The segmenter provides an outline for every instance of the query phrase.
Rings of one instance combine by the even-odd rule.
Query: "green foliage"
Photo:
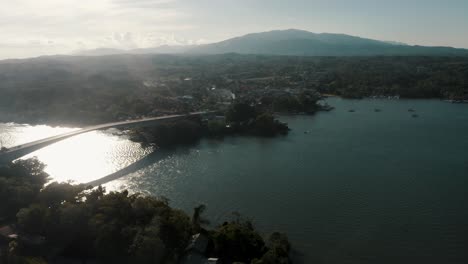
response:
[[[231,106],[227,111],[225,115],[226,117],[226,122],[231,123],[239,123],[246,122],[253,118],[255,118],[256,114],[256,109],[247,102],[239,102],[232,105]]]
[[[266,136],[274,136],[278,134],[285,134],[289,131],[288,126],[276,120],[271,114],[267,113],[260,114],[262,115],[257,116],[255,120],[252,125],[253,127],[253,131],[255,135]]]
[[[208,135],[211,136],[221,136],[225,135],[227,131],[226,128],[226,123],[225,121],[217,120],[209,120],[207,124]]]
[[[464,57],[385,56],[381,57],[347,57],[267,56],[228,54],[209,56],[177,56],[151,55],[134,57],[118,56],[103,60],[96,58],[43,58],[32,61],[26,60],[21,63],[7,62],[0,65],[0,77],[4,77],[0,83],[0,120],[5,121],[58,124],[71,123],[88,124],[132,118],[143,115],[157,115],[167,113],[183,112],[188,109],[199,109],[216,104],[216,100],[209,98],[210,91],[205,88],[214,85],[232,90],[238,98],[245,98],[255,101],[270,89],[281,90],[289,87],[296,90],[307,89],[315,89],[322,93],[338,94],[346,97],[357,98],[368,96],[381,96],[398,95],[411,98],[422,98],[431,97],[455,99],[466,98],[468,93],[468,59]],[[299,110],[292,102],[276,102],[275,109],[291,111],[307,112],[314,109]],[[185,102],[177,97],[190,94],[195,98],[188,107]],[[142,83],[157,76],[157,81],[147,87]],[[274,99],[270,97],[262,101],[270,105]],[[187,75],[191,78],[190,82],[182,81]],[[243,120],[234,116],[233,121]]]
[[[317,103],[320,98],[319,95],[308,92],[303,92],[298,95],[291,95],[281,96],[275,97],[271,103],[273,111],[277,112],[290,113],[296,113],[300,112],[311,113],[315,113],[318,109]]]
[[[63,184],[54,184],[54,186],[45,188],[40,200],[43,204],[34,204],[27,208],[21,209],[17,216],[19,229],[24,233],[44,236],[48,242],[49,250],[58,249],[64,255],[77,258],[90,257],[95,257],[106,263],[125,263],[129,262],[146,263],[159,263],[163,260],[170,259],[181,254],[186,246],[192,234],[192,224],[189,217],[181,211],[170,208],[166,200],[161,200],[150,197],[142,197],[138,195],[129,195],[127,191],[105,194],[102,188],[86,193],[82,191],[78,192],[82,187]],[[75,197],[63,194],[64,189],[75,193]]]
[[[138,142],[155,143],[160,147],[172,147],[176,145],[188,144],[192,144],[198,141],[202,137],[203,133],[203,129],[201,124],[199,120],[179,120],[176,121],[158,124],[157,126],[149,128],[141,129],[136,133],[140,135],[139,136],[132,139]],[[141,135],[147,135],[147,137],[143,139]]]
[[[315,113],[319,108],[318,106],[318,102],[321,98],[320,94],[319,94],[315,92],[314,93],[305,91],[298,95],[298,100],[301,110],[301,112],[311,113]]]
[[[279,112],[299,112],[301,109],[299,101],[297,97],[291,96],[285,96],[283,97],[276,97],[273,102],[272,105],[274,111]]]
[[[167,247],[171,253],[178,254],[182,253],[186,246],[191,236],[192,228],[190,218],[185,212],[175,209],[168,208],[169,211],[166,217],[160,217],[156,219],[160,225],[161,237]]]
[[[20,209],[17,215],[18,222],[18,226],[22,232],[29,234],[35,235],[39,235],[43,233],[46,223],[48,211],[46,207],[37,204],[33,204],[26,208]]]
[[[286,124],[280,122],[274,118],[274,116],[267,112],[262,109],[257,109],[256,107],[249,104],[245,102],[236,102],[229,108],[226,114],[226,121],[231,123],[232,128],[234,132],[254,135],[259,136],[275,136],[279,134],[287,134],[289,130]]]
[[[65,202],[70,203],[77,203],[83,197],[80,195],[85,189],[84,185],[73,185],[65,183],[61,183],[53,182],[48,185],[41,191],[39,195],[39,199],[41,203],[47,206],[56,207]]]
[[[8,209],[16,214],[19,233],[31,236],[40,236],[45,238],[47,242],[46,255],[58,254],[79,259],[97,258],[104,263],[163,263],[182,254],[190,239],[193,229],[192,223],[188,215],[181,211],[169,207],[167,199],[159,199],[128,194],[128,192],[113,192],[106,194],[104,188],[100,187],[88,191],[83,185],[72,185],[65,183],[52,183],[41,189],[48,175],[42,172],[44,166],[36,160],[28,160],[14,163],[0,169],[3,182],[16,183],[9,189],[4,184],[1,190],[8,190],[7,194],[22,194],[26,201],[6,199],[3,201],[9,201],[9,205],[1,204],[4,212]],[[28,246],[20,239],[17,254],[21,255],[23,249],[27,250]],[[25,192],[26,187],[19,184],[25,184],[29,189]],[[200,217],[199,222],[204,220]]]
[[[204,205],[200,205],[194,208],[194,212],[192,218],[192,225],[196,233],[202,231],[202,225],[207,225],[210,223],[209,220],[205,219],[202,215],[206,209],[206,206]]]
[[[335,93],[345,97],[356,98],[360,98],[365,96],[396,95],[406,98],[448,98],[457,95],[461,98],[468,93],[466,86],[468,79],[468,62],[465,58],[423,57],[383,57],[371,58],[340,58],[330,59],[327,66],[329,75],[323,78],[320,90],[326,93]]]
[[[250,221],[232,221],[224,224],[216,230],[213,236],[215,251],[219,257],[230,261],[249,262],[253,259],[261,257],[263,255],[265,248],[264,249],[265,244],[260,234],[255,231]]]
[[[289,257],[289,253],[291,248],[290,244],[286,235],[280,233],[274,232],[269,238],[267,243],[268,251],[263,255],[261,259],[253,262],[253,263],[258,264],[290,264],[291,262]]]
[[[162,263],[165,257],[165,253],[167,250],[163,242],[160,237],[160,231],[159,227],[156,222],[155,225],[151,225],[147,226],[144,230],[139,231],[134,238],[133,242],[130,246],[129,253],[134,256],[135,263]]]
[[[0,256],[0,260],[7,259],[14,263],[41,263],[41,258],[24,258],[24,253],[28,256],[61,256],[83,261],[96,259],[100,263],[177,263],[183,256],[192,236],[197,233],[205,233],[213,245],[208,253],[221,258],[226,262],[235,261],[249,262],[253,260],[263,263],[287,263],[290,246],[285,235],[275,234],[270,238],[266,248],[264,240],[249,221],[238,219],[225,224],[212,231],[207,231],[202,227],[210,222],[202,216],[207,207],[203,205],[195,207],[192,218],[182,211],[170,207],[167,199],[141,196],[137,194],[130,195],[127,191],[106,193],[103,187],[88,189],[81,185],[72,185],[65,183],[51,183],[36,194],[30,204],[17,212],[17,225],[20,236],[38,238],[46,243],[38,248],[29,244],[23,238],[11,243],[9,254]],[[13,177],[12,171],[26,173],[33,177],[42,177],[46,175],[41,172],[43,166],[35,160],[17,163],[1,169],[4,176]],[[22,175],[23,178],[28,179],[27,175]]]
[[[43,259],[44,258],[38,257],[25,257],[9,256],[5,261],[0,263],[13,264],[47,264],[48,262]]]
[[[35,202],[43,185],[47,182],[48,174],[44,172],[44,165],[36,159],[29,159],[27,160],[20,160],[2,167],[0,167],[0,202],[0,219],[14,219],[19,209],[29,206],[31,203]]]

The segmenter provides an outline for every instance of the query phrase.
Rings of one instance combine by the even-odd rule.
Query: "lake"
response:
[[[30,155],[36,156],[48,165],[47,171],[55,180],[64,181],[89,182],[120,170],[133,163],[131,169],[115,175],[105,185],[108,190],[128,190],[170,198],[171,205],[191,212],[192,208],[202,203],[208,206],[207,215],[215,225],[229,218],[234,211],[253,220],[256,226],[265,234],[276,230],[287,233],[293,245],[295,259],[304,263],[465,263],[468,259],[468,188],[468,105],[452,104],[435,100],[348,100],[331,97],[327,102],[337,108],[330,112],[322,112],[314,116],[282,116],[281,120],[288,123],[292,130],[288,136],[275,138],[231,137],[221,140],[204,140],[195,146],[151,153],[151,149],[144,149],[116,131],[92,132],[59,142]],[[0,124],[0,142],[7,147],[71,130],[71,128],[57,128],[11,124]]]

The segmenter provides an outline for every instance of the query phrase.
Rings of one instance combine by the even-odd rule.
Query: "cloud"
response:
[[[0,11],[0,24],[2,36],[0,40],[0,58],[37,56],[46,54],[69,53],[84,47],[89,49],[103,47],[122,48],[126,49],[151,47],[157,45],[190,42],[192,40],[175,41],[173,35],[177,32],[193,29],[193,26],[186,22],[189,15],[182,12],[176,7],[176,0],[42,0],[17,0],[4,2]]]
[[[159,8],[168,6],[167,4],[173,3],[176,1],[174,0],[113,0],[114,4],[123,6],[127,7],[140,8],[152,8],[156,7]]]

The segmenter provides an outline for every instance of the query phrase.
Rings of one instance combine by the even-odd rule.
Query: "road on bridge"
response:
[[[195,112],[187,114],[174,115],[170,115],[158,117],[152,117],[140,119],[115,122],[91,126],[66,133],[46,138],[28,143],[12,147],[0,152],[0,162],[7,162],[12,161],[17,158],[24,156],[32,152],[49,145],[57,142],[74,136],[92,131],[118,127],[122,127],[139,124],[148,123],[156,121],[174,119],[186,117],[202,115],[216,113],[216,111],[212,111],[210,112]]]

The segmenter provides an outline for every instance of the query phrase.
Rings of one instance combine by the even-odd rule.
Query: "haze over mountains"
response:
[[[383,41],[376,40],[341,34],[322,33],[318,34],[302,30],[292,29],[287,30],[280,30],[258,33],[254,33],[211,44],[182,46],[163,46],[151,48],[127,50],[109,49],[100,49],[80,51],[74,55],[94,56],[118,54],[146,54],[169,53],[196,54],[219,54],[228,53],[251,54],[306,56],[374,56],[381,55],[414,56],[418,55],[429,56],[468,56],[468,49],[463,49],[448,47],[413,46],[397,42]]]

